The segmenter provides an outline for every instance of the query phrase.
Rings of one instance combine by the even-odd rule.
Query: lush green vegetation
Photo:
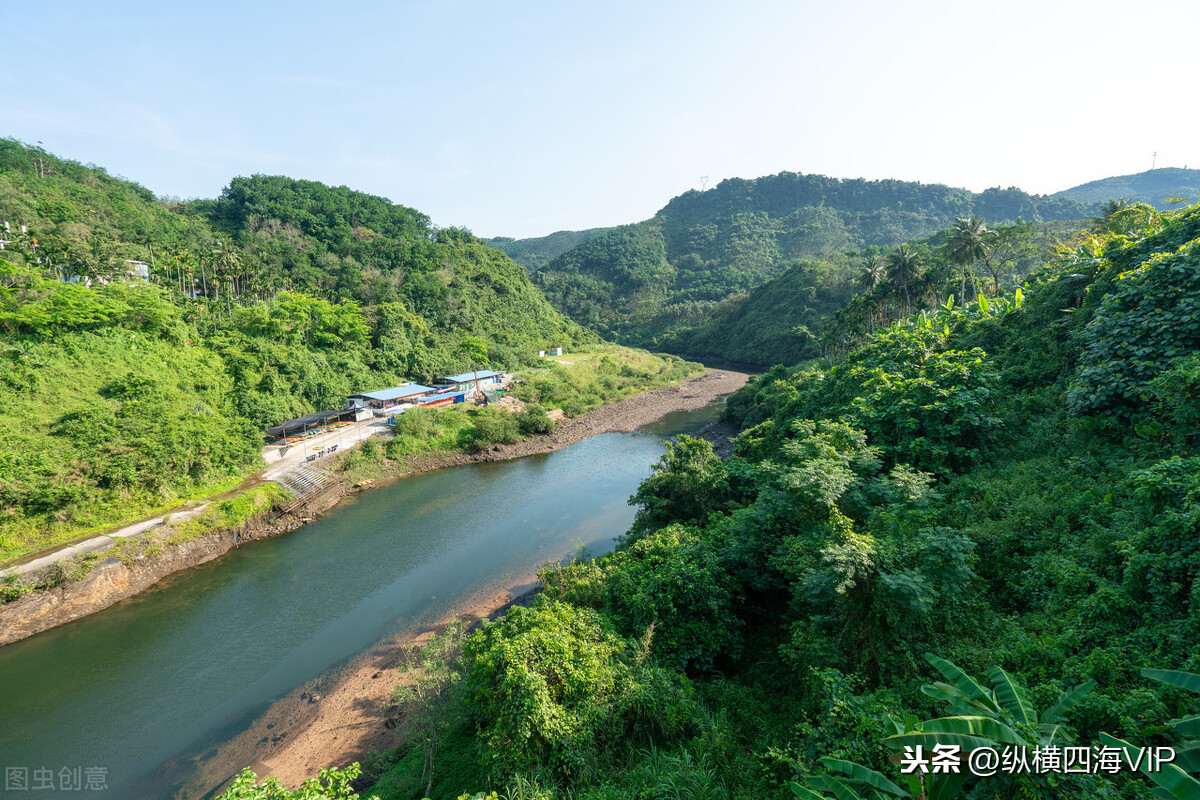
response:
[[[1166,210],[1197,201],[1200,197],[1200,170],[1166,167],[1132,175],[1105,178],[1055,193],[1052,197],[1068,199],[1090,204],[1099,204],[1113,198],[1122,198],[1151,205],[1160,210]]]
[[[617,346],[588,348],[585,357],[564,365],[548,358],[544,368],[522,375],[522,381],[514,386],[514,395],[525,402],[539,404],[546,408],[561,408],[567,416],[575,416],[587,410],[648,388],[674,384],[702,371],[701,365],[669,355],[656,355]]]
[[[840,180],[817,176],[783,173],[753,180],[731,179],[704,193],[692,191],[675,198],[651,220],[608,230],[586,240],[543,265],[531,265],[535,281],[555,305],[576,320],[627,343],[740,360],[765,348],[782,345],[784,351],[748,360],[768,365],[790,358],[818,336],[823,319],[842,304],[857,277],[856,260],[860,252],[932,236],[960,217],[977,215],[998,224],[1086,218],[1094,209],[1070,200],[1030,196],[1015,189],[993,189],[977,194],[950,187],[893,181]],[[784,303],[774,297],[795,289],[801,292],[799,308],[787,308],[786,325],[775,313]],[[770,318],[769,334],[748,344],[735,334],[749,331],[764,318]],[[785,283],[764,294],[745,295],[788,270]]]
[[[478,410],[460,405],[439,409],[412,409],[397,418],[392,437],[383,442],[367,441],[341,458],[338,468],[351,482],[393,474],[398,470],[423,465],[422,459],[434,454],[458,451],[476,452],[500,444],[511,444],[529,436],[552,433],[556,423],[546,414],[548,409],[561,409],[566,417],[574,417],[588,410],[646,389],[678,383],[703,370],[701,365],[668,355],[661,356],[616,345],[593,345],[570,355],[571,363],[563,364],[548,359],[542,362],[545,366],[521,372],[510,391],[525,404],[518,412],[493,406]]]
[[[607,232],[608,228],[596,228],[579,231],[559,231],[547,236],[519,240],[509,237],[495,237],[486,241],[490,245],[504,252],[515,261],[532,271],[536,271],[558,256],[589,238]]]
[[[216,201],[161,202],[142,187],[9,140],[0,140],[0,219],[9,221],[0,277],[0,561],[233,486],[259,462],[263,428],[305,413],[344,406],[346,395],[462,371],[481,364],[510,370],[537,364],[537,350],[595,341],[593,336],[551,308],[518,265],[461,229],[434,229],[422,214],[384,199],[318,183],[263,176],[236,178]],[[146,264],[150,280],[125,279],[132,260]]]
[[[1164,216],[1142,206],[1029,275],[1027,291],[912,314],[864,333],[833,360],[816,366],[775,367],[730,399],[728,417],[742,429],[730,458],[722,461],[704,441],[680,437],[636,494],[637,520],[613,554],[543,570],[545,589],[531,607],[513,611],[468,639],[452,699],[461,710],[442,738],[443,766],[430,797],[457,797],[464,788],[494,787],[507,797],[642,798],[650,797],[827,798],[905,797],[968,798],[1194,798],[1200,790],[1200,748],[1194,740],[1200,674],[1200,472],[1196,394],[1200,389],[1200,206]],[[900,773],[896,757],[907,744],[984,746],[1175,746],[1177,762],[1159,773],[1021,774],[982,778],[927,775],[925,785]],[[412,754],[374,786],[383,798],[419,797]]]

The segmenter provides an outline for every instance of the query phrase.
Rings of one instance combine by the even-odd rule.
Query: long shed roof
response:
[[[489,370],[481,370],[477,372],[470,372],[449,376],[444,376],[441,380],[454,383],[462,383],[474,381],[476,379],[484,379],[503,375],[503,373]]]
[[[406,397],[428,393],[436,391],[434,388],[416,384],[406,384],[406,385],[378,391],[361,393],[349,396],[352,397],[358,397],[381,401],[386,401]]]
[[[347,409],[318,412],[300,417],[266,429],[267,436],[276,437],[281,436],[293,431],[321,425],[330,419],[339,417],[347,413]]]

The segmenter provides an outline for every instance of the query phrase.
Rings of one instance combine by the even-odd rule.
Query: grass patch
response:
[[[5,524],[0,535],[0,565],[47,548],[79,542],[157,516],[162,516],[186,503],[231,491],[243,482],[245,475],[237,474],[195,487],[173,496],[166,503],[160,498],[151,499],[142,497],[121,498],[124,502],[100,502],[84,519],[92,520],[91,524],[84,525],[61,522],[45,516],[27,518]]]
[[[604,345],[573,355],[576,360],[567,366],[547,359],[544,369],[521,373],[521,381],[513,386],[513,394],[524,402],[537,403],[547,408],[560,408],[569,417],[577,416],[591,409],[648,389],[679,383],[704,371],[703,365],[666,354],[661,355],[615,345]]]

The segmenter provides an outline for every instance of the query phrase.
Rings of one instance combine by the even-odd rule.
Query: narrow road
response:
[[[330,454],[329,448],[337,444],[337,452],[353,447],[368,437],[382,433],[390,429],[385,418],[371,418],[304,441],[285,448],[275,445],[264,448],[262,456],[269,466],[258,473],[248,477],[242,487],[265,481],[275,481],[308,461],[308,456],[320,453]],[[170,522],[175,523],[194,517],[209,507],[207,503],[143,520],[97,536],[64,547],[33,559],[0,570],[0,578],[32,572],[49,566],[59,561],[86,553],[106,550],[121,540],[155,530]]]

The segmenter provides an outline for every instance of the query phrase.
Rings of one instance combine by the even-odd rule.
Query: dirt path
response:
[[[214,754],[204,760],[179,797],[200,797],[233,777],[242,768],[249,765],[260,777],[274,776],[292,788],[324,767],[349,764],[373,750],[386,751],[402,744],[399,729],[389,728],[383,711],[398,680],[401,650],[420,642],[436,627],[417,634],[400,634],[383,639],[342,668],[294,690],[238,736],[220,745]],[[678,386],[662,388],[631,397],[560,424],[553,433],[473,455],[461,454],[441,464],[511,459],[560,449],[599,433],[632,431],[673,411],[699,409],[740,387],[748,379],[744,373],[714,370]],[[524,601],[536,587],[536,575],[531,572],[513,586],[489,586],[454,612],[471,623],[499,613],[515,602]],[[720,446],[730,431],[716,422],[700,432]]]

